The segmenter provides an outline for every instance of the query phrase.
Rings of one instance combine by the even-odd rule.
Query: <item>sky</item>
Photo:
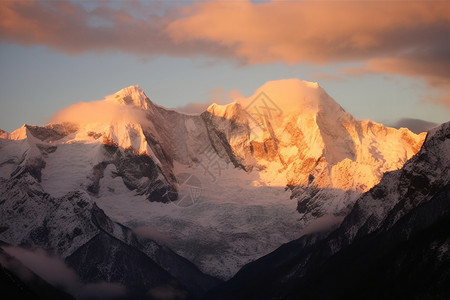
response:
[[[291,78],[317,82],[348,112],[358,119],[369,119],[389,125],[414,126],[421,122],[442,123],[450,120],[450,1],[365,1],[316,0],[302,1],[279,0],[271,1],[230,0],[226,1],[145,1],[136,0],[62,1],[44,1],[1,0],[0,5],[0,128],[10,132],[24,124],[45,125],[56,112],[76,102],[99,100],[127,86],[138,84],[154,103],[170,108],[176,108],[192,113],[199,112],[213,102],[226,104],[241,96],[248,97],[267,81]]]

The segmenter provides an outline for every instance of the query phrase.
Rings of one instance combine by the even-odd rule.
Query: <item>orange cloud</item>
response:
[[[19,0],[15,1],[0,1],[0,40],[26,45],[44,45],[72,55],[88,52],[121,51],[146,56],[166,54],[177,56],[206,54],[212,52],[225,56],[226,51],[216,44],[206,42],[184,43],[182,47],[174,44],[171,38],[163,31],[173,14],[171,11],[157,12],[153,6],[148,7],[139,4],[139,1],[126,1],[127,8],[114,9],[109,6],[107,1],[93,2],[96,6],[93,10],[88,10],[81,5],[72,2],[27,0]]]
[[[398,74],[423,78],[431,87],[439,89],[442,93],[438,98],[431,98],[434,102],[443,104],[450,108],[450,28],[450,3],[438,1],[334,1],[277,1],[255,4],[248,1],[220,1],[218,2],[198,2],[184,11],[184,16],[169,23],[167,30],[171,37],[178,43],[207,40],[212,41],[228,49],[238,58],[250,64],[275,62],[324,64],[331,62],[356,62],[367,63],[366,67],[350,71],[359,73],[370,72]]]
[[[18,1],[0,1],[0,39],[25,45],[44,45],[72,55],[89,51],[120,51],[145,56],[159,55],[188,56],[202,55],[217,58],[232,59],[241,63],[254,64],[280,62],[291,64],[302,63],[324,64],[332,62],[352,62],[369,63],[361,71],[390,73],[424,78],[431,86],[450,91],[450,2],[446,1],[276,1],[261,3],[253,3],[247,0],[235,1],[199,1],[187,6],[174,5],[169,8],[142,5],[139,1],[125,1],[127,7],[113,9],[108,2],[95,2],[96,7],[89,10],[80,4],[58,1]],[[446,96],[436,101],[450,105]]]
[[[434,2],[367,1],[277,1],[256,4],[249,1],[219,1],[215,2],[198,2],[184,10],[184,17],[171,21],[166,30],[178,42],[208,40],[229,48],[236,56],[246,59],[250,63],[263,63],[277,61],[292,63],[307,62],[324,63],[332,61],[351,61],[409,51],[414,51],[414,47],[422,47],[431,43],[440,43],[450,31],[450,3]]]
[[[138,1],[127,1],[127,8],[114,9],[109,6],[107,1],[95,2],[97,6],[89,11],[80,4],[58,1],[19,0],[0,2],[0,39],[27,45],[46,45],[71,54],[93,51],[115,50],[146,55],[160,54],[181,55],[204,54],[215,57],[231,57],[251,63],[263,63],[279,61],[290,63],[306,62],[319,64],[335,61],[353,61],[407,54],[448,45],[448,38],[450,31],[450,3],[442,1],[419,1],[415,2],[391,1],[275,1],[264,3],[253,3],[249,1],[228,1],[194,2],[191,6],[181,7],[177,6],[163,10],[143,5]]]
[[[113,122],[121,122],[147,124],[149,122],[146,117],[145,112],[132,105],[123,105],[106,99],[104,100],[100,100],[88,102],[80,102],[67,107],[57,112],[49,121],[53,123],[60,123],[65,122],[74,123],[82,126],[84,125],[97,123],[102,124],[109,124]]]

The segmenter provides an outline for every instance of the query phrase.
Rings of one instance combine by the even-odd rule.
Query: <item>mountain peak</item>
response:
[[[117,92],[111,95],[106,97],[107,100],[115,102],[122,105],[133,105],[139,108],[147,110],[151,107],[152,103],[146,95],[139,85],[133,85],[128,87],[124,88]]]
[[[303,81],[295,78],[287,79],[269,81],[256,90],[252,96],[246,99],[241,99],[237,101],[245,108],[248,108],[260,100],[266,103],[265,105],[273,106],[283,114],[289,113],[314,115],[321,111],[330,111],[335,112],[342,109],[338,103],[326,93],[324,89],[316,82]]]
[[[240,106],[236,101],[235,101],[228,104],[222,105],[215,103],[212,104],[205,110],[209,113],[213,115],[222,117],[228,119],[232,119],[232,118],[237,116]]]
[[[431,139],[432,137],[436,137],[442,140],[449,139],[450,131],[450,121],[449,121],[433,128],[428,131],[427,140]]]
[[[1,129],[0,130],[0,138],[7,139],[9,134],[9,133]]]
[[[269,81],[261,86],[249,98],[240,98],[231,103],[224,105],[213,103],[206,110],[214,115],[223,117],[227,112],[229,116],[232,111],[238,112],[237,106],[248,113],[258,115],[269,113],[271,118],[289,115],[309,115],[313,116],[319,113],[330,116],[333,118],[338,118],[344,114],[347,115],[340,105],[331,97],[324,90],[317,82],[304,81],[294,78]]]
[[[9,140],[10,139],[17,140],[21,140],[27,138],[28,134],[27,132],[28,126],[27,124],[23,124],[21,127],[15,130],[8,135]]]

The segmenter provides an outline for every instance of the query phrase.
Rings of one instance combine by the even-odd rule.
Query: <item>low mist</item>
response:
[[[37,249],[32,251],[20,247],[6,246],[1,248],[10,255],[14,257],[29,269],[47,282],[57,288],[65,291],[78,299],[91,299],[92,297],[108,299],[116,297],[124,296],[126,292],[126,288],[122,285],[117,283],[109,283],[103,282],[88,284],[83,284],[76,274],[74,270],[67,266],[61,258],[51,255],[42,249]]]

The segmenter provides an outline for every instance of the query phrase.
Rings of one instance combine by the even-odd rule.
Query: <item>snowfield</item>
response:
[[[296,210],[297,202],[289,197],[291,193],[281,186],[259,186],[254,184],[259,180],[257,172],[250,173],[234,168],[225,169],[215,182],[200,168],[189,168],[179,165],[175,167],[177,173],[191,173],[200,180],[202,188],[200,196],[193,205],[182,207],[172,204],[150,202],[142,196],[134,196],[131,191],[129,194],[115,195],[116,191],[103,194],[95,201],[112,219],[132,228],[138,228],[137,234],[144,234],[169,247],[193,262],[204,272],[224,279],[231,277],[245,264],[273,251],[282,244],[301,236],[303,224],[299,222],[300,216]],[[124,190],[124,183],[105,175],[101,186]]]

